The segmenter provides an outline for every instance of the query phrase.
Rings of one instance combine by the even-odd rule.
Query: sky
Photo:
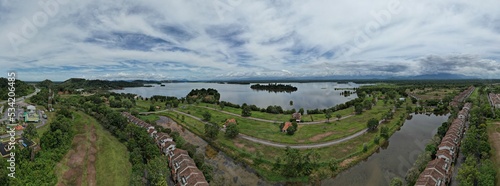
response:
[[[419,1],[397,0],[361,1],[337,0],[306,0],[302,1],[274,0],[110,0],[103,1],[91,0],[80,1],[56,0],[29,1],[25,0],[0,0],[0,55],[1,77],[6,77],[8,71],[15,71],[19,79],[33,81],[48,79],[59,81],[74,78],[122,80],[143,79],[161,80],[174,79],[202,80],[265,77],[286,77],[373,76],[390,77],[445,73],[485,78],[500,78],[500,0],[469,1],[465,0]]]

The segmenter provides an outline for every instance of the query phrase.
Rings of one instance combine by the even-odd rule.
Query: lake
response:
[[[335,90],[335,88],[355,88],[361,86],[361,84],[349,83],[343,84],[332,82],[315,82],[313,83],[284,83],[297,87],[299,90],[291,93],[282,92],[278,93],[263,91],[257,91],[250,88],[251,84],[229,84],[207,83],[164,83],[165,86],[153,85],[155,87],[141,87],[125,88],[121,90],[111,90],[117,93],[130,93],[140,95],[144,97],[150,97],[154,95],[174,96],[179,98],[184,97],[193,89],[210,88],[216,89],[221,95],[221,101],[228,101],[232,103],[241,104],[245,103],[250,104],[254,104],[261,108],[265,108],[270,105],[278,105],[285,109],[296,109],[305,108],[303,109],[328,108],[340,104],[358,97],[355,93],[345,97],[339,94],[344,90]],[[290,101],[293,101],[293,106],[290,105]]]
[[[415,114],[411,120],[406,120],[400,130],[395,133],[389,138],[388,143],[383,146],[379,151],[363,161],[336,176],[335,178],[330,178],[322,181],[322,185],[329,186],[343,186],[348,185],[352,186],[381,185],[389,185],[391,179],[396,176],[400,177],[404,180],[405,175],[407,171],[412,165],[420,153],[424,152],[425,146],[436,133],[439,126],[448,119],[448,115],[443,115],[439,116],[435,115]]]

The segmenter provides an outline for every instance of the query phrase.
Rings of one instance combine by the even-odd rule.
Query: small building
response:
[[[406,101],[406,98],[402,97],[398,99],[400,100],[398,101]]]
[[[291,125],[292,127],[292,123],[290,122],[285,122],[285,123],[282,129],[282,132],[287,132],[287,130]]]
[[[297,112],[292,114],[292,118],[296,120],[296,122],[300,122],[301,120],[301,115],[302,117],[301,113]]]
[[[28,112],[33,113],[36,111],[36,107],[32,105],[28,105],[27,108]]]

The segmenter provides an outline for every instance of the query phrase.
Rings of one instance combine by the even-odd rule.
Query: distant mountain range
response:
[[[265,81],[330,81],[335,80],[333,81],[342,80],[450,80],[473,79],[480,79],[476,77],[446,73],[438,73],[436,74],[428,74],[413,76],[381,76],[377,75],[357,76],[340,75],[338,76],[320,76],[316,77],[312,76],[308,77],[284,77],[280,76],[276,77],[248,77],[225,79],[224,80],[220,79],[214,79],[209,81],[227,81],[231,82],[236,81],[243,82],[258,81],[256,82]]]

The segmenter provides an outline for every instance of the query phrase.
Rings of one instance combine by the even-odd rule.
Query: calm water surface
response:
[[[144,97],[150,97],[154,95],[160,95],[180,97],[185,97],[192,89],[213,88],[217,90],[221,95],[221,100],[239,104],[245,103],[250,104],[254,104],[261,108],[271,105],[278,105],[285,109],[296,109],[305,108],[303,109],[328,108],[340,104],[353,99],[357,98],[356,93],[346,97],[339,94],[344,90],[335,90],[335,88],[350,88],[359,87],[360,84],[351,83],[347,84],[338,84],[334,82],[322,82],[320,83],[283,83],[286,84],[290,84],[298,88],[298,91],[290,93],[278,93],[263,91],[256,91],[251,89],[249,84],[245,85],[237,84],[198,83],[165,83],[164,86],[152,85],[156,87],[142,87],[126,88],[122,90],[113,90],[114,92],[121,93],[131,93],[140,95]],[[293,106],[290,106],[290,101],[293,101]]]
[[[388,140],[388,144],[377,153],[340,174],[337,177],[328,179],[322,181],[322,185],[329,186],[376,186],[389,185],[390,181],[393,177],[397,176],[403,179],[406,173],[418,156],[424,150],[427,143],[436,133],[439,126],[448,119],[448,115],[437,116],[433,115],[418,114],[413,116],[411,120],[407,120],[400,130],[393,134]]]

